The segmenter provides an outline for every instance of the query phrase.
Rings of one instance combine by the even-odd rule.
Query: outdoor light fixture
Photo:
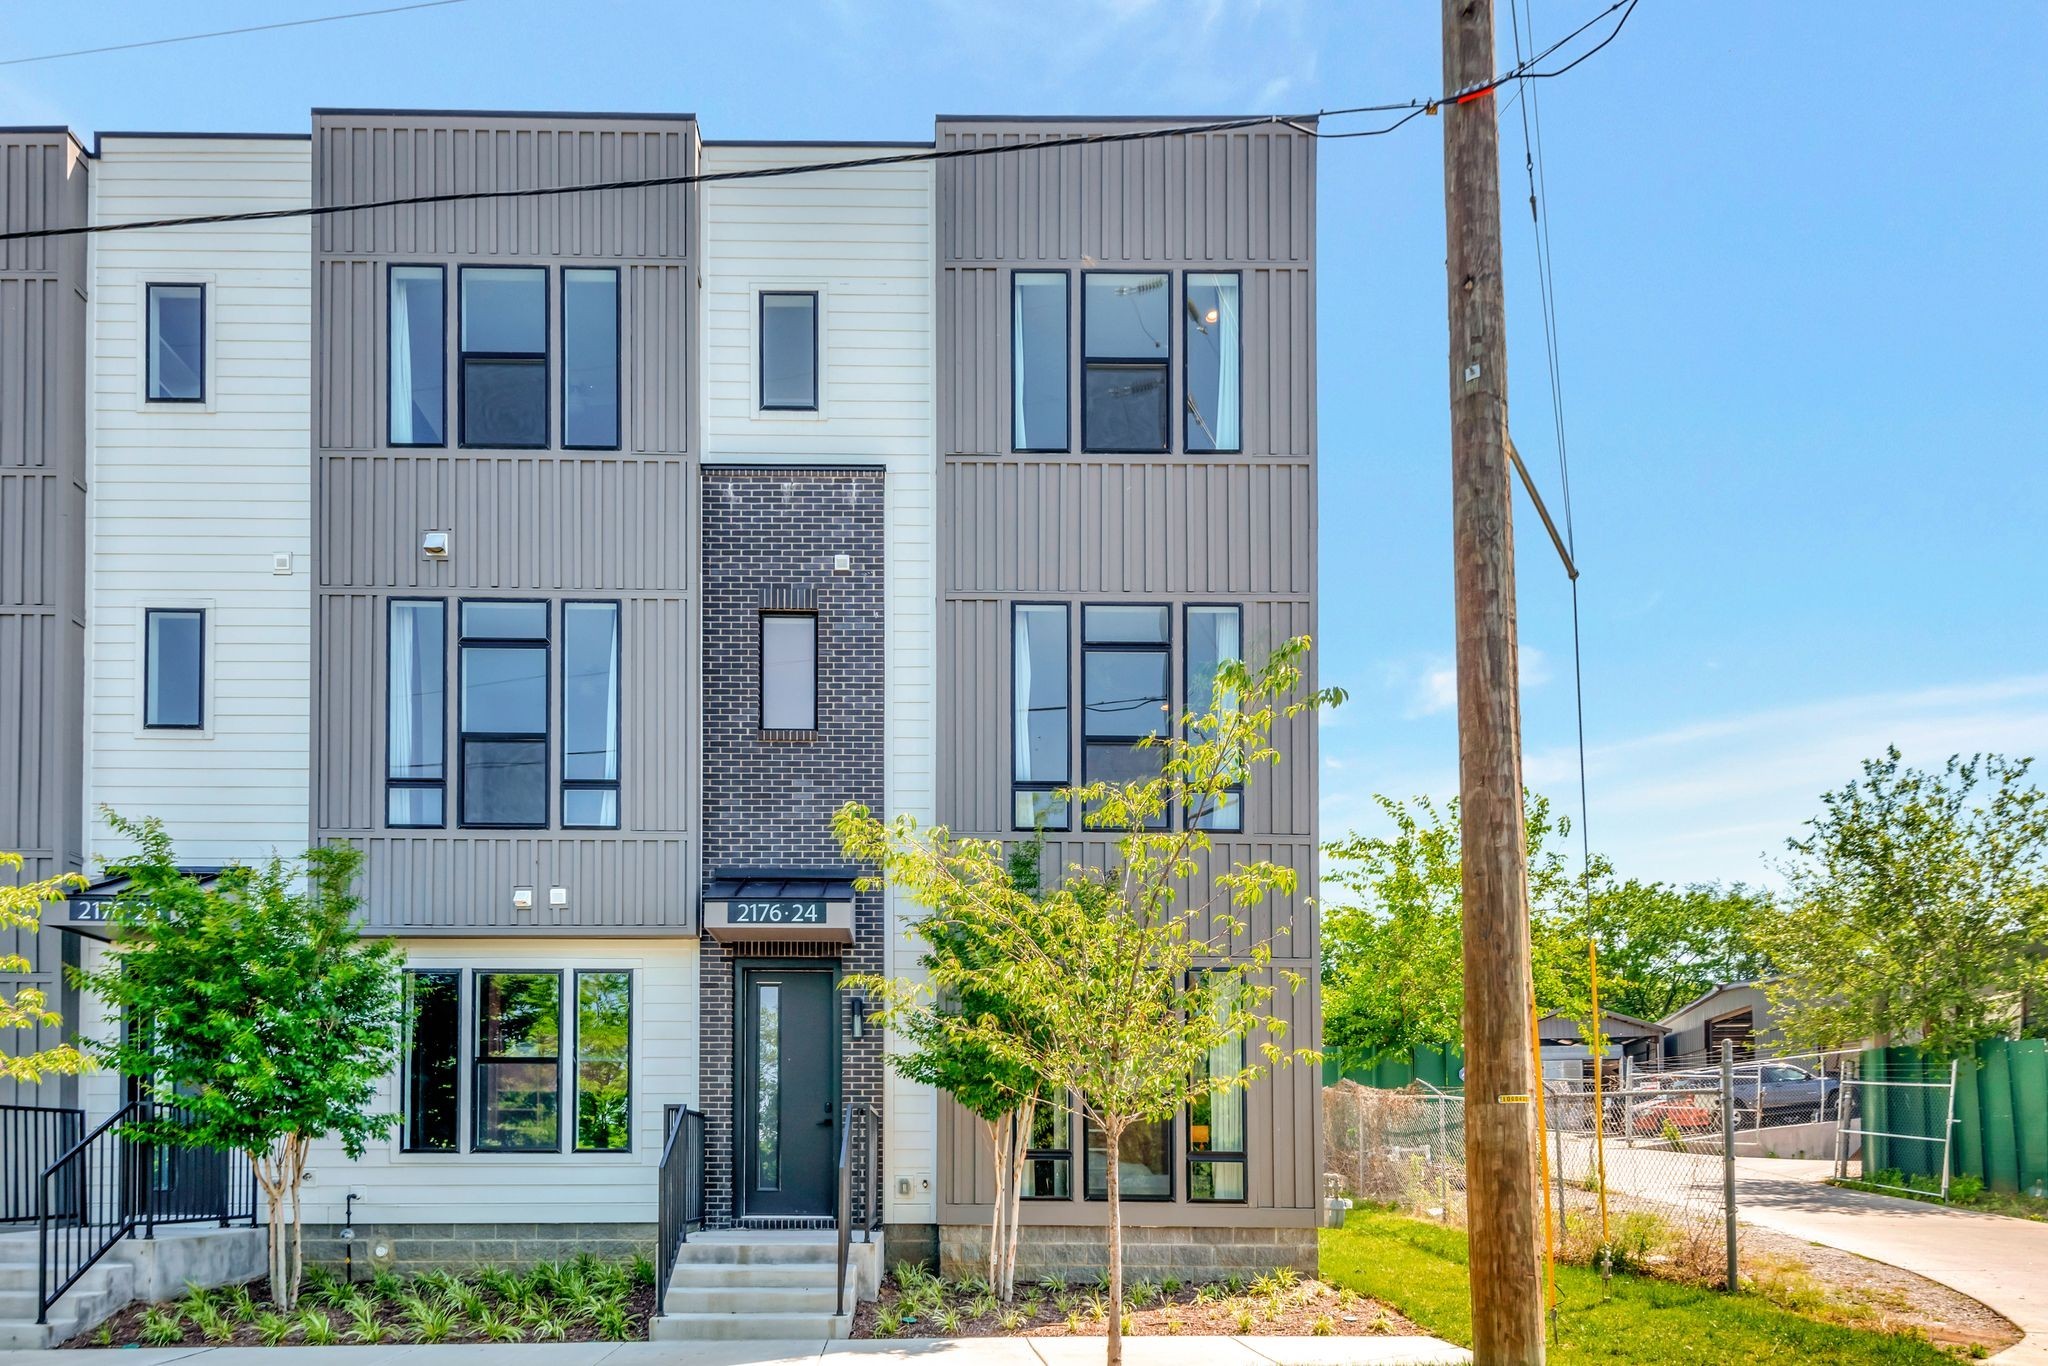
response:
[[[851,1035],[856,1040],[864,1038],[868,1011],[868,1004],[863,997],[852,997],[849,1001]]]

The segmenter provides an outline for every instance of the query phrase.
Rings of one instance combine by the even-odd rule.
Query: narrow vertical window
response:
[[[579,971],[574,974],[577,1012],[575,1058],[576,1150],[581,1151],[627,1151],[631,1145],[631,973],[626,971]]]
[[[1241,426],[1242,393],[1240,276],[1235,273],[1189,273],[1185,277],[1184,320],[1184,449],[1190,452],[1236,452],[1242,449]]]
[[[405,973],[404,1123],[403,1146],[406,1151],[453,1152],[458,1146],[458,1079],[460,1063],[460,972],[456,970],[410,970]]]
[[[548,608],[546,602],[468,601],[461,604],[460,717],[461,825],[475,827],[539,828],[547,826]]]
[[[1068,277],[1064,272],[1019,272],[1013,275],[1012,317],[1013,450],[1024,452],[1063,452],[1069,448]]]
[[[781,1140],[780,1045],[780,985],[765,982],[758,989],[755,1031],[755,1073],[756,1111],[755,1115],[756,1187],[762,1191],[779,1189]]]
[[[150,284],[146,286],[147,333],[146,344],[146,398],[153,402],[200,402],[204,400],[205,365],[205,286],[198,284]]]
[[[611,268],[564,268],[563,273],[562,327],[563,333],[563,446],[577,449],[618,449],[620,445],[619,272]]]
[[[1021,1198],[1037,1200],[1066,1200],[1072,1196],[1072,1114],[1065,1102],[1041,1097],[1034,1107],[1027,1142]]]
[[[764,410],[817,410],[818,337],[817,332],[818,296],[815,292],[764,291],[760,296],[759,335],[760,407]]]
[[[1246,1198],[1246,1092],[1241,1086],[1203,1094],[1189,1110],[1188,1199],[1203,1202],[1243,1202]],[[1239,1076],[1245,1066],[1245,1046],[1242,1034],[1221,1040],[1197,1063],[1197,1084]],[[1227,1021],[1234,1005],[1234,984],[1216,990],[1211,1006],[1218,1021]]]
[[[563,687],[562,824],[570,827],[615,828],[620,824],[619,801],[620,732],[620,606],[614,603],[565,602],[562,610]]]
[[[156,729],[201,729],[204,724],[204,610],[195,609],[150,609],[145,612],[145,727]]]
[[[389,270],[387,336],[389,445],[396,446],[445,446],[445,272],[441,266],[393,266]]]
[[[387,648],[387,826],[436,828],[445,825],[445,715],[446,697],[445,604],[437,600],[392,599],[388,607]]]
[[[472,1146],[476,1151],[549,1152],[560,1150],[560,1074],[562,1027],[561,976],[557,971],[536,972],[479,972],[475,974],[476,1016]]]
[[[1113,453],[1155,453],[1170,450],[1170,358],[1171,316],[1168,275],[1163,274],[1090,273],[1083,276],[1083,444],[1087,451]]]
[[[1186,711],[1196,718],[1198,729],[1187,738],[1198,741],[1213,739],[1213,732],[1199,730],[1200,720],[1213,709],[1233,710],[1235,700],[1227,694],[1219,695],[1215,687],[1216,672],[1224,661],[1242,661],[1241,609],[1235,606],[1190,606],[1187,610],[1185,679]],[[1224,775],[1235,779],[1225,789],[1202,799],[1199,808],[1187,813],[1191,827],[1215,831],[1235,832],[1243,829],[1243,778],[1239,756],[1229,756],[1233,769]]]
[[[1070,783],[1070,696],[1068,652],[1068,608],[1057,604],[1017,604],[1013,610],[1013,825],[1018,829],[1066,830],[1070,825],[1067,804],[1056,791]]]
[[[763,613],[761,617],[760,679],[761,729],[772,731],[812,731],[817,729],[817,616],[812,613]]]
[[[547,270],[537,267],[463,267],[460,273],[461,438],[462,446],[503,449],[542,448],[549,446]]]
[[[1159,778],[1166,754],[1164,748],[1139,744],[1148,736],[1165,734],[1170,727],[1170,608],[1163,606],[1086,605],[1083,609],[1083,781],[1130,785]],[[1164,812],[1148,822],[1154,829],[1165,826]]]
[[[1124,1131],[1118,1153],[1121,1201],[1170,1201],[1173,1197],[1172,1120],[1133,1123]],[[1088,1123],[1086,1145],[1086,1197],[1092,1200],[1107,1200],[1107,1141],[1102,1129]]]

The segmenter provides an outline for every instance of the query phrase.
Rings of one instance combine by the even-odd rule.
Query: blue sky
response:
[[[1748,879],[1863,757],[1894,741],[1917,763],[1977,749],[2048,755],[2048,273],[2048,90],[2035,61],[2048,42],[2048,6],[2025,0],[1957,7],[1644,0],[1620,41],[1540,94],[1582,584],[1592,838],[1629,872],[1678,879]],[[1294,112],[1431,93],[1439,80],[1436,4],[1191,0],[711,4],[467,0],[441,9],[142,51],[0,67],[0,121],[97,129],[302,130],[313,104],[696,111],[710,137],[928,138],[933,113]],[[1325,831],[1370,821],[1373,792],[1447,794],[1454,786],[1440,125],[1419,119],[1398,135],[1321,147],[1322,671],[1353,694],[1325,728]],[[1568,592],[1527,504],[1518,511],[1528,779],[1561,799],[1574,787]],[[0,58],[353,9],[350,3],[119,3],[18,6],[0,20]],[[1508,110],[1504,139],[1514,431],[1553,494],[1556,464],[1521,163],[1520,110]],[[1601,0],[1543,0],[1533,22],[1544,41],[1603,8]]]

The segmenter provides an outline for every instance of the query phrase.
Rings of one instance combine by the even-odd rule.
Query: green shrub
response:
[[[144,1343],[151,1346],[164,1347],[182,1344],[184,1337],[182,1318],[178,1310],[163,1306],[153,1306],[145,1312],[139,1335]]]

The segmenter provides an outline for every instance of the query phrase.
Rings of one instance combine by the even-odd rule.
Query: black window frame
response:
[[[437,262],[392,261],[386,264],[387,285],[385,298],[386,398],[385,431],[387,447],[395,449],[445,449],[448,445],[447,421],[450,390],[448,383],[448,333],[450,316],[446,264]],[[441,286],[441,334],[437,357],[441,383],[442,407],[440,426],[441,439],[433,442],[414,441],[400,442],[391,435],[395,387],[392,369],[394,352],[391,343],[392,314],[391,303],[397,281],[394,273],[400,269],[431,269],[439,274]]]
[[[1227,602],[1190,602],[1182,603],[1181,621],[1182,641],[1180,656],[1180,709],[1183,716],[1192,713],[1192,700],[1188,693],[1193,672],[1191,619],[1195,611],[1231,610],[1237,613],[1240,657],[1238,662],[1243,662],[1245,634],[1245,612],[1243,603]],[[1236,797],[1237,820],[1234,826],[1194,825],[1189,812],[1180,813],[1185,824],[1212,834],[1242,834],[1245,830],[1245,785],[1239,782],[1227,790]]]
[[[384,644],[385,680],[385,725],[384,729],[385,775],[385,800],[382,818],[385,829],[447,829],[449,814],[448,711],[450,690],[449,686],[448,653],[452,639],[449,628],[446,597],[397,595],[387,599]],[[441,635],[443,691],[440,759],[443,775],[440,779],[402,779],[393,777],[391,666],[392,623],[396,607],[406,603],[423,603],[439,606],[442,619]],[[434,823],[393,823],[390,819],[390,792],[395,789],[407,790],[438,789],[441,793],[441,821]]]
[[[205,281],[145,281],[143,319],[144,381],[144,399],[146,403],[167,404],[206,404],[208,391],[207,379],[210,361],[208,341],[209,287]],[[158,396],[154,394],[156,374],[156,354],[153,300],[158,289],[196,289],[199,293],[198,343],[199,347],[198,394],[191,396]]]
[[[488,264],[461,263],[457,269],[457,293],[454,322],[457,386],[455,404],[458,423],[457,444],[460,449],[497,450],[546,450],[554,448],[555,420],[549,341],[554,335],[553,271],[548,265],[525,262],[496,262]],[[534,270],[541,274],[543,313],[543,349],[539,352],[468,351],[464,345],[462,314],[464,283],[471,272],[500,272]],[[470,359],[508,361],[531,361],[537,356],[542,366],[543,437],[538,443],[471,443],[467,430],[467,363]]]
[[[1074,371],[1076,346],[1073,271],[1069,269],[1019,269],[1011,270],[1009,350],[1010,354],[1010,450],[1018,454],[1068,454],[1073,450],[1074,404]],[[1016,395],[1020,367],[1016,344],[1016,315],[1020,278],[1025,276],[1058,277],[1061,281],[1066,324],[1060,370],[1063,387],[1062,443],[1057,446],[1025,446],[1016,444]]]
[[[1081,451],[1085,454],[1146,455],[1169,455],[1176,452],[1175,435],[1178,425],[1174,420],[1175,333],[1175,271],[1143,269],[1082,270],[1078,364],[1081,423]],[[1168,296],[1166,338],[1167,354],[1163,357],[1124,357],[1091,355],[1087,344],[1088,281],[1090,277],[1111,275],[1161,276]],[[1086,376],[1090,364],[1157,368],[1166,387],[1165,420],[1162,446],[1141,448],[1099,446],[1090,438],[1089,427]]]
[[[1027,826],[1017,823],[1017,796],[1021,793],[1053,793],[1073,786],[1078,679],[1074,651],[1076,609],[1074,604],[1049,600],[1019,600],[1012,602],[1010,616],[1009,723],[1011,750],[1011,828],[1015,830],[1034,830],[1040,828],[1037,824]],[[1018,779],[1015,746],[1015,723],[1018,705],[1016,657],[1017,627],[1020,611],[1027,608],[1059,608],[1064,614],[1062,640],[1066,673],[1064,758],[1067,777],[1059,782]],[[1049,832],[1067,832],[1072,830],[1074,802],[1070,799],[1062,803],[1064,814],[1058,825],[1047,821],[1042,828]]]
[[[1210,1093],[1211,1108],[1221,1100],[1228,1100],[1241,1107],[1241,1124],[1245,1147],[1232,1151],[1196,1150],[1193,1145],[1194,1111],[1192,1104],[1185,1112],[1184,1140],[1183,1144],[1186,1176],[1186,1201],[1191,1204],[1239,1206],[1249,1205],[1250,1110],[1248,1090],[1240,1087],[1223,1093]],[[1234,1165],[1240,1168],[1242,1195],[1233,1198],[1201,1197],[1195,1194],[1194,1166],[1199,1163],[1211,1165]],[[1249,1055],[1246,1039],[1241,1035],[1236,1039],[1241,1069]],[[1218,969],[1201,968],[1190,974],[1191,982]]]
[[[569,1101],[564,1111],[570,1140],[570,1151],[575,1154],[624,1155],[634,1152],[634,1062],[636,987],[634,970],[624,967],[576,967],[569,971],[569,994],[565,1001],[564,1017],[575,1020],[567,1051]],[[624,976],[626,983],[626,1029],[625,1064],[627,1077],[625,1143],[623,1147],[609,1148],[584,1147],[580,1140],[580,1103],[583,1089],[581,1079],[583,1036],[580,985],[583,977],[596,975]]]
[[[564,829],[621,829],[623,822],[623,780],[625,764],[624,613],[621,599],[562,599],[559,654],[560,691],[564,713],[561,719],[563,756],[557,796],[560,826]],[[567,713],[569,656],[568,623],[571,609],[586,606],[609,606],[615,614],[615,647],[618,658],[616,712],[618,724],[615,777],[609,780],[568,778],[567,746],[570,739]],[[614,793],[614,820],[608,824],[572,823],[568,817],[568,794],[572,791],[607,791]]]
[[[625,420],[623,408],[623,378],[625,366],[623,351],[623,281],[621,269],[615,266],[563,265],[561,290],[562,304],[556,326],[561,357],[560,373],[561,449],[585,451],[617,451],[623,449],[623,431]],[[570,363],[568,325],[569,277],[570,272],[603,273],[612,277],[614,323],[613,334],[613,389],[615,436],[610,444],[573,443],[569,440],[568,421],[568,392]]]
[[[761,289],[757,291],[756,329],[757,412],[818,412],[821,408],[821,290]],[[803,297],[811,300],[811,401],[807,404],[771,404],[766,401],[766,323],[767,301],[771,297]]]
[[[408,967],[402,970],[404,1020],[400,1064],[401,1123],[398,1130],[400,1152],[440,1156],[457,1155],[464,1151],[463,1098],[464,1061],[470,1052],[463,1035],[467,1022],[465,1003],[467,971],[459,967]],[[414,1142],[414,1123],[416,1112],[412,1105],[414,1077],[412,1036],[413,1010],[413,979],[423,977],[452,978],[456,995],[456,1036],[454,1041],[455,1087],[452,1142],[446,1147],[422,1146]]]
[[[1078,697],[1081,780],[1083,787],[1097,781],[1089,763],[1091,741],[1106,745],[1123,739],[1118,736],[1091,737],[1088,726],[1086,672],[1089,653],[1157,654],[1165,660],[1165,702],[1167,708],[1155,733],[1162,742],[1176,732],[1172,709],[1177,690],[1174,632],[1176,624],[1171,602],[1121,600],[1080,604]],[[1087,613],[1089,608],[1146,608],[1164,611],[1167,625],[1167,640],[1157,644],[1122,642],[1091,644],[1088,638]],[[1147,824],[1147,830],[1172,829],[1176,814],[1170,799],[1156,824]],[[1166,750],[1155,744],[1161,767],[1168,756]],[[1090,824],[1084,812],[1082,828],[1092,830],[1105,828]],[[1127,747],[1137,750],[1141,741],[1133,738]]]
[[[1120,1191],[1119,1203],[1171,1204],[1179,1201],[1179,1176],[1176,1158],[1179,1125],[1174,1117],[1156,1121],[1136,1121],[1134,1126],[1155,1123],[1163,1125],[1166,1131],[1162,1148],[1166,1162],[1167,1190],[1160,1194],[1134,1195]],[[1084,1113],[1081,1118],[1083,1179],[1081,1191],[1083,1200],[1094,1203],[1108,1204],[1107,1176],[1104,1172],[1104,1190],[1100,1195],[1094,1192],[1094,1157],[1096,1150],[1088,1141],[1089,1131],[1101,1132],[1099,1126],[1090,1124]],[[1103,1154],[1111,1155],[1106,1133]]]
[[[1188,427],[1194,416],[1186,397],[1189,392],[1187,367],[1192,348],[1183,343],[1181,363],[1181,389],[1182,393],[1180,435],[1181,451],[1193,455],[1223,455],[1242,454],[1245,448],[1244,375],[1245,294],[1242,270],[1186,270],[1180,271],[1181,281],[1179,291],[1183,328],[1193,324],[1188,315],[1188,283],[1195,275],[1236,277],[1239,313],[1238,324],[1238,366],[1237,389],[1239,420],[1237,444],[1230,447],[1216,446],[1196,451],[1187,439]]]
[[[816,735],[822,730],[822,652],[821,613],[815,609],[764,609],[757,613],[756,688],[757,728],[760,733],[773,736]],[[766,713],[766,685],[767,677],[766,646],[767,620],[772,617],[808,618],[812,624],[812,664],[811,679],[812,723],[810,727],[775,727],[768,724]]]
[[[546,696],[544,702],[544,729],[539,735],[522,732],[470,732],[464,724],[462,703],[466,691],[467,647],[540,649],[544,656],[555,647],[555,625],[551,599],[541,598],[459,597],[454,637],[457,671],[453,702],[455,718],[457,769],[456,826],[461,829],[550,829],[548,796],[553,790],[553,737],[548,731],[554,719],[553,672],[545,658],[541,672]],[[466,815],[466,791],[468,783],[467,749],[472,740],[484,742],[540,742],[542,757],[543,818],[537,824],[470,821]],[[469,637],[463,633],[462,608],[471,603],[510,605],[541,605],[546,615],[546,626],[540,640],[504,637]]]
[[[1052,1105],[1066,1118],[1065,1131],[1066,1146],[1062,1148],[1036,1148],[1029,1146],[1032,1135],[1028,1130],[1024,1133],[1026,1173],[1028,1179],[1030,1163],[1037,1161],[1063,1161],[1067,1163],[1068,1190],[1066,1195],[1031,1195],[1028,1184],[1020,1187],[1019,1199],[1044,1204],[1069,1203],[1076,1197],[1074,1141],[1079,1110],[1064,1099],[1057,1101],[1040,1096],[1038,1104]]]
[[[517,1156],[563,1155],[564,1147],[563,1063],[565,1046],[573,1047],[563,983],[565,969],[544,967],[477,967],[468,969],[471,1002],[466,1021],[469,1032],[467,1053],[470,1105],[466,1130],[469,1141],[467,1152],[475,1154],[501,1154]],[[543,1063],[554,1065],[556,1086],[555,1135],[552,1147],[512,1147],[482,1142],[484,1068],[494,1066]],[[553,1058],[483,1054],[485,1031],[481,1013],[487,996],[481,979],[496,976],[550,976],[555,979],[557,999],[557,1050]]]
[[[207,729],[207,609],[200,607],[161,606],[145,608],[143,626],[143,674],[142,719],[145,730],[200,731]],[[152,629],[153,618],[160,616],[192,616],[198,618],[197,675],[195,686],[196,719],[191,722],[157,722],[150,719],[151,685],[156,668]]]

